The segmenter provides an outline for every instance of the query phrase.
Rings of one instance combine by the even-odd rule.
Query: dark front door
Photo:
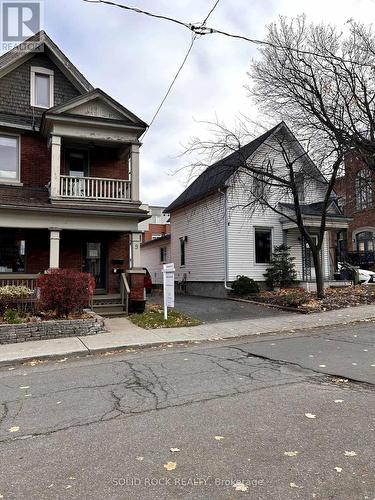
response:
[[[96,282],[96,289],[105,291],[106,287],[106,269],[105,250],[104,246],[102,242],[87,242],[85,246],[85,271],[93,275]]]

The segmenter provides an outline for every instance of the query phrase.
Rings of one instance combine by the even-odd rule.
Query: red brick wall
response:
[[[108,271],[108,276],[107,283],[109,293],[119,293],[120,274],[113,274],[113,268],[118,268],[126,270],[129,269],[129,236],[126,234],[116,233],[109,236],[107,243],[108,255],[107,267]],[[114,260],[123,260],[123,264],[111,262]]]
[[[163,236],[170,233],[170,224],[149,224],[149,229],[143,233],[142,238],[142,242],[144,242],[151,241],[153,235],[159,235]]]
[[[124,233],[96,233],[72,231],[61,231],[60,248],[60,267],[74,269],[78,271],[84,270],[83,259],[83,250],[85,242],[90,241],[101,240],[107,249],[106,269],[107,275],[107,289],[108,293],[119,293],[119,286],[120,274],[113,274],[113,268],[129,269],[129,236]],[[26,272],[33,274],[45,271],[49,266],[49,231],[45,230],[34,230],[23,233],[26,240]],[[123,260],[123,264],[111,262],[114,260]]]
[[[47,140],[37,134],[24,134],[21,138],[21,149],[20,153],[21,161],[21,181],[25,186],[40,187],[44,187],[50,180],[51,173],[50,170],[50,151],[47,146]]]
[[[44,230],[25,231],[26,249],[26,272],[32,274],[43,272],[49,267],[49,231]]]
[[[355,154],[350,154],[345,159],[345,177],[339,179],[335,188],[340,195],[342,195],[345,201],[344,210],[345,215],[353,218],[353,221],[349,223],[349,227],[347,237],[348,251],[356,250],[355,245],[353,242],[353,232],[360,228],[367,227],[371,227],[375,228],[375,195],[372,207],[364,210],[358,211],[356,207],[356,198],[355,179],[358,171],[366,167],[359,157]]]
[[[121,160],[119,157],[118,149],[106,147],[94,147],[89,150],[89,176],[91,177],[108,178],[121,179],[128,180],[128,161],[125,155]],[[61,156],[61,174],[66,174],[65,153],[65,148],[70,149],[69,145],[63,145]]]
[[[21,182],[26,186],[39,187],[43,187],[49,183],[51,174],[51,152],[47,144],[47,140],[36,133],[26,133],[21,136],[21,148],[20,152],[21,162]],[[103,147],[95,147],[89,151],[89,176],[96,177],[121,179],[128,180],[128,162],[126,156],[121,159],[118,156],[118,149]],[[64,148],[63,146],[61,157],[61,174],[65,174],[65,161]]]

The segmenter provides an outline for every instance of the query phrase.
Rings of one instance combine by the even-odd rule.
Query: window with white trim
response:
[[[0,181],[11,182],[19,182],[19,136],[6,135],[0,134]]]
[[[35,107],[48,109],[54,106],[54,72],[48,69],[39,67],[31,67],[31,106]]]
[[[165,263],[167,260],[167,247],[160,247],[160,261],[161,263]]]
[[[272,230],[267,228],[255,228],[255,255],[257,264],[264,264],[269,263],[271,259],[272,247]]]

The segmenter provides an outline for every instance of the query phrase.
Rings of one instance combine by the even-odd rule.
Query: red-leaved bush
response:
[[[86,307],[88,307],[95,288],[95,280],[90,274],[80,272],[70,269],[53,269],[38,277],[37,282],[37,286],[40,290],[39,305],[39,309],[43,311],[55,311],[58,317],[65,317],[74,312],[80,312]]]

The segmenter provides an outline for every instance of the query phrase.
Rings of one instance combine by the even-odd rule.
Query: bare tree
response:
[[[214,164],[219,172],[223,168],[234,169],[230,178],[232,197],[229,206],[229,211],[238,208],[244,209],[245,217],[258,211],[269,210],[279,215],[283,220],[292,222],[299,232],[302,241],[310,250],[314,266],[318,298],[324,298],[324,275],[321,254],[325,233],[327,229],[327,219],[331,214],[330,209],[334,196],[333,190],[337,173],[343,160],[339,150],[335,150],[335,160],[330,164],[331,175],[327,179],[284,122],[276,127],[273,133],[262,142],[262,153],[257,157],[249,156],[247,144],[253,139],[249,125],[245,120],[241,120],[233,130],[218,121],[209,123],[212,138],[203,141],[198,137],[192,139],[186,153],[193,155],[194,159],[189,166],[193,176]],[[316,205],[316,226],[312,227],[306,217],[306,210],[314,201]]]
[[[278,23],[273,23],[267,27],[267,45],[260,49],[261,58],[253,62],[249,74],[251,82],[248,87],[250,94],[263,112],[275,119],[277,117],[286,121],[301,138],[311,139],[312,154],[328,161],[327,169],[338,152],[340,156],[354,149],[371,168],[375,169],[374,157],[375,152],[375,40],[373,29],[350,19],[342,31],[334,26],[322,24],[308,24],[305,17],[301,16],[295,19],[280,18]]]

